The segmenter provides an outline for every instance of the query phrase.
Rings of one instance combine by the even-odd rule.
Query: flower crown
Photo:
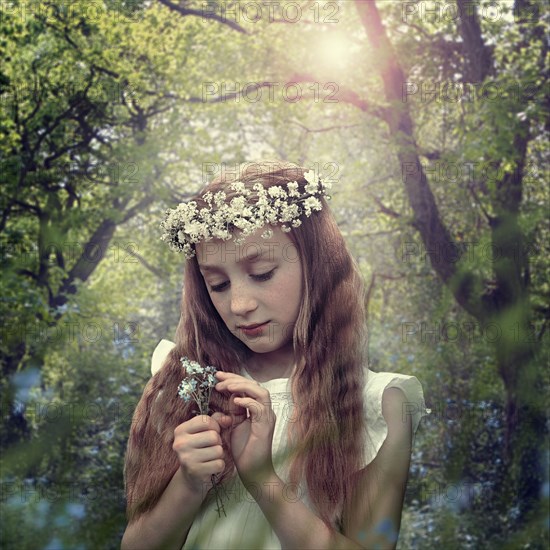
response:
[[[304,214],[309,217],[313,211],[321,211],[322,204],[318,197],[331,198],[325,191],[331,188],[330,182],[325,182],[320,178],[316,178],[313,169],[303,174],[307,183],[304,188],[305,192],[301,194],[297,181],[289,182],[285,186],[273,186],[266,189],[259,183],[253,185],[253,192],[245,187],[244,183],[237,181],[230,184],[230,189],[238,194],[227,205],[225,191],[219,191],[214,194],[208,192],[200,197],[208,204],[208,208],[197,208],[196,201],[181,203],[174,209],[167,209],[164,221],[159,225],[164,232],[160,240],[167,241],[170,248],[185,254],[186,259],[192,258],[195,254],[192,244],[202,241],[208,241],[214,238],[228,240],[234,237],[230,229],[235,228],[242,230],[238,237],[234,239],[236,244],[241,244],[246,236],[267,224],[274,225],[281,223],[281,231],[288,232],[294,227],[299,227],[302,222],[299,218]],[[269,238],[274,234],[270,228],[261,233],[262,238]],[[252,203],[248,202],[250,197],[258,199]]]

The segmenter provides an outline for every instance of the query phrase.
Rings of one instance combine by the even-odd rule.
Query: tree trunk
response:
[[[473,272],[459,272],[452,251],[456,245],[442,220],[421,163],[408,104],[399,99],[406,80],[382,22],[374,0],[356,0],[356,6],[372,49],[377,51],[386,99],[390,106],[386,121],[397,150],[397,156],[401,164],[405,189],[415,218],[414,223],[425,245],[435,272],[451,291],[457,303],[481,323],[495,323],[501,336],[495,342],[495,353],[499,374],[504,383],[506,395],[506,425],[503,459],[505,483],[501,494],[500,505],[504,511],[516,505],[520,522],[539,503],[542,483],[542,455],[546,432],[542,383],[539,366],[542,362],[539,356],[540,341],[530,341],[528,328],[533,317],[529,307],[528,277],[529,269],[525,243],[518,221],[522,181],[521,174],[524,166],[528,140],[527,123],[518,127],[513,142],[517,169],[513,175],[506,175],[498,182],[492,201],[497,215],[491,221],[492,244],[498,255],[494,262],[495,281],[483,281]],[[466,48],[465,73],[480,83],[492,70],[491,52],[483,44],[474,6],[474,14],[459,29],[464,38],[471,37]]]

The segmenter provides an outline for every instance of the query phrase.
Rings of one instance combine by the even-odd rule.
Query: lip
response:
[[[266,322],[258,324],[252,324],[247,326],[241,325],[237,327],[241,329],[244,330],[251,330],[255,329],[259,327],[262,327],[268,323],[270,322],[268,321],[266,321]]]
[[[242,332],[242,334],[249,338],[262,337],[270,321],[260,324],[255,324],[246,326],[242,326],[238,327]]]

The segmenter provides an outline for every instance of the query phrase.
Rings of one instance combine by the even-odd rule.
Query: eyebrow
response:
[[[236,263],[239,264],[246,262],[247,263],[252,263],[256,262],[260,260],[270,252],[267,248],[261,251],[262,252],[255,251],[237,260]],[[221,268],[215,265],[209,265],[199,264],[199,270],[209,272],[214,271],[220,271]]]

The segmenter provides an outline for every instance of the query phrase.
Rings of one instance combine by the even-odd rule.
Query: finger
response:
[[[221,413],[222,412],[217,412],[212,415],[213,418],[218,422],[222,429],[223,428],[227,428],[231,426],[232,424],[232,419],[230,415]]]
[[[216,446],[201,448],[193,450],[193,461],[196,463],[206,463],[214,460],[223,459],[224,455],[223,449],[220,445],[216,445]]]
[[[241,375],[236,373],[227,372],[221,371],[217,371],[215,374],[216,378],[221,381],[230,380],[235,380],[248,381],[260,385],[257,381]]]
[[[175,449],[181,463],[186,465],[191,468],[193,464],[202,464],[216,460],[224,459],[225,454],[221,445],[215,445],[212,447],[205,447],[201,449],[185,448],[187,449]]]
[[[219,380],[226,380],[230,378],[234,377],[245,378],[241,376],[243,375],[237,375],[239,374],[228,372],[222,371],[218,371],[215,373],[215,377]]]
[[[228,380],[220,382],[215,386],[218,391],[226,391],[233,393],[244,392],[255,398],[259,399],[264,398],[269,395],[268,391],[256,382],[244,379],[246,380]]]
[[[255,400],[249,397],[239,397],[235,396],[234,399],[236,405],[246,408],[249,414],[251,422],[257,422],[261,419],[262,415],[262,406]]]
[[[207,431],[194,434],[190,434],[189,439],[189,445],[195,448],[204,448],[222,444],[222,440],[219,434],[212,430]]]
[[[232,394],[229,401],[229,413],[232,419],[232,426],[236,426],[244,421],[249,417],[249,413],[246,408],[239,406],[235,402],[236,395]]]
[[[185,428],[184,429],[187,433],[192,434],[199,433],[204,431],[213,430],[219,433],[221,429],[219,424],[216,420],[211,417],[207,415],[198,415],[187,422],[178,426],[177,430],[185,424]]]
[[[223,443],[220,435],[213,431],[209,431],[198,434],[186,435],[175,438],[172,445],[173,450],[182,456],[192,453],[192,454],[202,449],[210,449],[214,448],[223,449]]]
[[[218,459],[205,463],[204,466],[208,472],[210,472],[214,474],[217,474],[222,473],[225,467],[225,461],[223,460]]]

